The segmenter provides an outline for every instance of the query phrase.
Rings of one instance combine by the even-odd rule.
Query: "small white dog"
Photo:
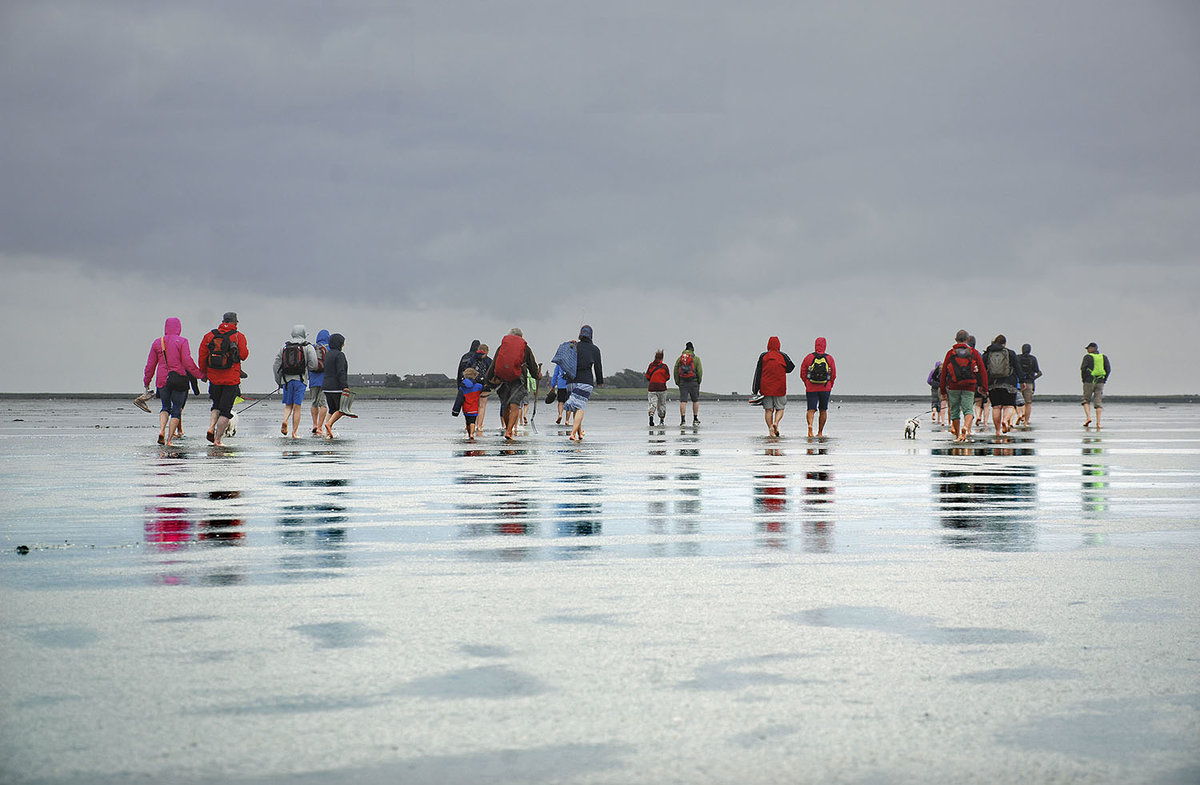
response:
[[[234,436],[236,435],[238,424],[238,412],[233,412],[226,429],[226,432],[222,438]]]
[[[917,418],[913,418],[907,422],[904,431],[904,439],[915,439],[917,431],[919,427],[919,422]]]

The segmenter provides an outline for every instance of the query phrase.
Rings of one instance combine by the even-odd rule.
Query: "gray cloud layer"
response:
[[[390,308],[453,307],[466,301],[483,318],[513,321],[536,303],[580,297],[575,287],[601,286],[618,302],[592,308],[588,318],[627,319],[621,293],[665,289],[672,303],[760,297],[765,290],[794,291],[800,300],[842,298],[832,314],[870,314],[879,302],[848,299],[848,292],[885,298],[907,280],[983,280],[1000,270],[1009,284],[976,307],[1004,309],[1021,324],[1024,291],[1050,288],[1069,302],[1065,314],[1084,313],[1098,283],[1135,268],[1157,280],[1129,293],[1146,306],[1181,286],[1194,286],[1200,235],[1200,5],[1188,2],[970,3],[688,2],[649,3],[8,2],[0,10],[0,131],[4,255],[80,260],[96,274],[159,276],[164,281],[227,283],[250,297],[286,293],[290,276],[329,281],[333,299]],[[957,310],[927,297],[913,305],[922,311]]]

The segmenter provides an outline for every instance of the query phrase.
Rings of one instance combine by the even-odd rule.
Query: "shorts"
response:
[[[309,388],[312,393],[312,409],[317,410],[324,408],[326,408],[326,401],[323,392],[323,387],[320,385],[314,385]]]
[[[298,406],[302,404],[305,398],[306,387],[303,381],[294,379],[285,382],[283,386],[283,392],[282,401],[285,406],[289,406],[294,405]]]
[[[326,399],[328,412],[332,414],[340,412],[340,402],[342,394],[340,391],[334,392],[325,391],[324,394]]]
[[[787,395],[779,396],[764,396],[761,403],[764,410],[783,410],[787,403]]]
[[[974,405],[975,393],[971,390],[957,390],[949,389],[947,393],[950,420],[959,420],[963,415],[974,416]]]
[[[585,408],[593,391],[593,386],[583,383],[574,383],[569,386],[570,395],[565,405],[565,409],[572,412],[581,410]]]
[[[939,409],[941,404],[940,401],[940,390],[936,387],[931,387],[931,408],[935,409]]]
[[[814,411],[818,409],[825,412],[828,408],[831,392],[830,390],[819,390],[815,391],[806,391],[807,410]]]
[[[1082,402],[1084,405],[1091,404],[1097,409],[1103,408],[1103,391],[1105,382],[1083,382],[1083,395]]]
[[[212,402],[211,409],[218,411],[221,416],[228,418],[232,418],[232,410],[235,400],[240,394],[240,385],[221,385],[210,382],[209,389],[209,395]]]
[[[168,387],[159,388],[159,394],[162,400],[162,407],[161,411],[168,412],[170,418],[175,419],[181,419],[181,414],[188,397],[188,389],[176,391],[172,390]]]
[[[683,382],[678,385],[681,403],[688,401],[699,402],[699,382]]]
[[[475,413],[471,414],[463,413],[464,420],[466,425],[472,425],[476,423],[479,414]]]
[[[519,379],[518,380],[503,382],[497,387],[495,391],[500,401],[502,413],[511,405],[519,405],[524,402],[528,394],[527,386],[523,380]]]
[[[992,406],[1007,407],[1016,406],[1016,393],[1012,390],[999,387],[993,387],[988,394],[988,399]]]
[[[556,398],[558,403],[565,403],[569,397],[570,393],[567,387],[562,387],[560,388],[556,388]]]

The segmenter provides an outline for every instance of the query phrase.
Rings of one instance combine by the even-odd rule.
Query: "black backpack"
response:
[[[830,368],[825,354],[815,354],[813,360],[808,369],[808,380],[813,383],[818,384],[822,384],[828,382],[830,378]]]
[[[307,344],[287,342],[284,347],[282,358],[281,371],[284,375],[291,376],[303,375],[307,365],[304,348]]]
[[[212,336],[206,348],[207,354],[207,367],[216,370],[225,370],[233,368],[240,360],[239,350],[237,344],[233,339],[237,332],[224,333],[220,332],[219,328],[212,331]]]

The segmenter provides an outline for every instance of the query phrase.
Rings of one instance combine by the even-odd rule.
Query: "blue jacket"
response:
[[[312,387],[323,386],[324,382],[325,372],[309,371],[309,385]],[[329,332],[323,329],[318,332],[317,339],[315,343],[316,347],[320,347],[324,347],[327,354],[329,346]],[[320,354],[320,348],[315,350]]]
[[[551,386],[557,389],[565,389],[569,385],[565,375],[560,366],[556,364],[551,378]]]

